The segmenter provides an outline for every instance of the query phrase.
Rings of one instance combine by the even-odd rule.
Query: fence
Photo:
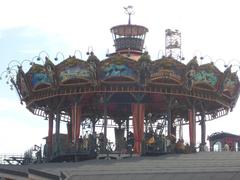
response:
[[[23,154],[18,154],[12,153],[14,154],[0,154],[0,164],[9,164],[6,160],[11,158],[12,157],[23,158]],[[16,163],[17,165],[17,162]]]

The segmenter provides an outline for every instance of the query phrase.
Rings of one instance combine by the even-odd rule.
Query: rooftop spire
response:
[[[131,24],[131,15],[135,14],[134,9],[133,11],[133,6],[129,5],[130,6],[124,7],[126,15],[127,13],[129,17],[128,21],[128,24]]]

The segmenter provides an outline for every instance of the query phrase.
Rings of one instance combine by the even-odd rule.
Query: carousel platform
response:
[[[226,180],[230,179],[233,180],[240,180],[240,152],[199,152],[201,153],[185,154],[172,154],[150,157],[135,157],[117,160],[113,159],[107,160],[106,159],[100,160],[97,159],[73,163],[74,162],[37,164],[31,165],[0,165],[0,177],[15,179],[58,179],[81,180],[81,179],[88,180],[102,180],[123,179],[127,180],[132,179],[144,180],[148,179],[155,180],[161,179],[162,180],[168,179],[175,180]]]

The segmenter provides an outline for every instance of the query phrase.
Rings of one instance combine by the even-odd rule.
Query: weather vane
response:
[[[124,7],[126,15],[127,13],[129,17],[128,24],[131,24],[131,15],[135,14],[134,9],[133,11],[133,6],[129,5],[130,6]]]

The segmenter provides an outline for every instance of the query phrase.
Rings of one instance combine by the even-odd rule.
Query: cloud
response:
[[[0,109],[0,113],[5,112],[3,111],[8,111],[13,109],[14,110],[19,109],[20,103],[15,100],[7,98],[1,97],[0,98],[0,102],[1,104]]]
[[[3,64],[0,68],[1,71],[1,68],[6,68],[7,65],[4,67],[4,63],[7,63],[11,61],[11,59],[16,59],[20,62],[24,60],[24,59],[28,59],[30,60],[35,56],[36,56],[43,50],[47,51],[50,55],[53,54],[52,60],[55,56],[56,52],[57,52],[61,49],[65,49],[66,45],[64,44],[66,44],[63,37],[62,39],[61,36],[57,37],[54,35],[45,32],[33,27],[28,26],[24,26],[20,27],[13,28],[9,29],[1,30],[2,38],[0,42],[1,56],[3,60]]]
[[[2,144],[0,150],[0,154],[19,153],[24,153],[27,149],[32,147],[35,144],[40,145],[46,143],[42,138],[47,136],[48,132],[48,121],[41,117],[37,116],[33,114],[25,108],[25,106],[20,104],[18,99],[1,97],[0,95],[0,115],[1,113],[0,121],[0,125],[1,129],[0,134],[0,143]],[[66,127],[65,123],[61,123],[60,129],[61,133],[66,133]],[[55,126],[53,130],[55,132]]]
[[[1,146],[0,153],[2,154],[9,153],[7,154],[14,153],[24,153],[24,151],[36,144],[40,145],[40,143],[43,143],[42,138],[47,135],[46,134],[47,130],[45,127],[37,126],[29,126],[28,123],[24,123],[20,121],[19,122],[15,120],[16,116],[12,116],[12,118],[4,118],[4,122],[1,122],[1,127],[5,128],[1,128],[0,135],[0,137],[4,137],[5,138],[1,138]]]
[[[45,122],[42,117],[38,117],[34,115],[25,108],[25,106],[20,104],[18,100],[8,98],[0,97],[0,101],[1,105],[0,107],[1,121],[0,141],[1,143],[0,154],[13,153],[22,153],[29,148],[35,144],[43,144],[42,138],[47,135],[47,128],[48,124],[46,120]]]

